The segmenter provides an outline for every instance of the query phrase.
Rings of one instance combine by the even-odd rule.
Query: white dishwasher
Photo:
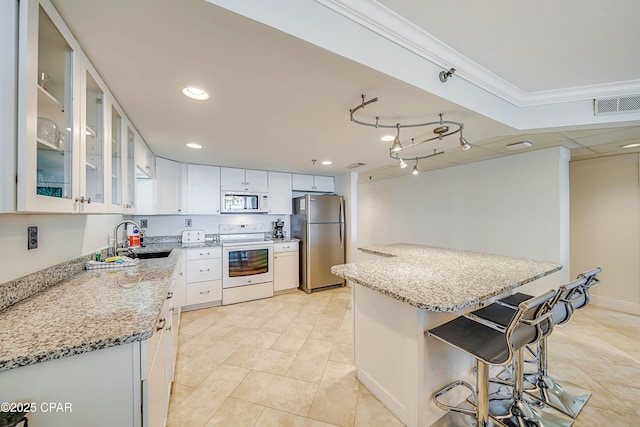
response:
[[[274,275],[273,279],[274,285],[274,294],[279,294],[296,291],[299,286],[299,241],[289,241],[287,242],[274,242],[273,246],[274,256]]]

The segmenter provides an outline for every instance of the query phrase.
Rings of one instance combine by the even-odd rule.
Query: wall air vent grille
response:
[[[640,112],[640,95],[633,95],[635,96],[630,96],[611,98],[594,99],[594,113],[596,116],[636,112]]]
[[[363,166],[367,165],[366,164],[361,162],[357,162],[346,166],[346,168],[350,169],[354,169]]]

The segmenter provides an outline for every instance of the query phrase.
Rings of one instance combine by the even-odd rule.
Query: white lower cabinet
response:
[[[184,310],[194,309],[221,304],[222,298],[222,251],[221,247],[210,247],[208,248],[195,248],[187,249],[186,274],[186,298]]]
[[[274,243],[274,294],[293,292],[299,287],[299,242],[293,241],[291,242],[282,242]]]

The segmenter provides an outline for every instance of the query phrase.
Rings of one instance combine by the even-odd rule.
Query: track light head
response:
[[[445,83],[448,79],[448,78],[453,76],[456,70],[455,68],[452,68],[448,71],[441,71],[439,74],[439,78],[442,83]]]

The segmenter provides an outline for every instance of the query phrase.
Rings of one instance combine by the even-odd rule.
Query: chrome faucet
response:
[[[113,248],[112,248],[115,255],[118,255],[118,251],[128,251],[128,249],[124,247],[124,242],[122,248],[119,247],[118,237],[117,234],[118,228],[122,225],[126,224],[130,224],[135,225],[138,229],[142,236],[142,232],[138,223],[132,220],[124,220],[120,222],[114,227],[114,229],[113,234],[114,238],[113,240],[114,244]]]

